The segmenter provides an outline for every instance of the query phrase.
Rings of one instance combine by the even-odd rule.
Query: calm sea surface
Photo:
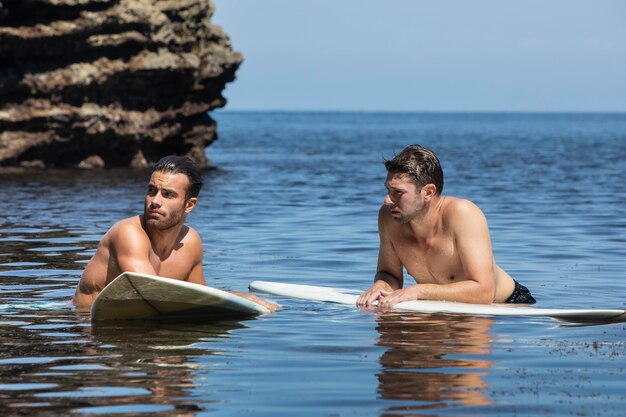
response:
[[[240,322],[133,322],[94,326],[66,303],[101,236],[115,221],[141,212],[149,171],[109,170],[105,171],[55,171],[0,174],[0,416],[56,416],[77,415],[162,416],[623,416],[626,408],[626,324],[572,327],[550,319],[471,317],[437,314],[378,314],[344,306],[275,298],[284,307],[273,315]],[[246,291],[249,281],[260,280],[365,288],[372,282],[378,247],[376,215],[385,194],[383,161],[410,143],[424,144],[438,152],[446,175],[444,193],[471,199],[481,207],[489,219],[496,261],[531,290],[542,307],[626,307],[626,115],[339,113],[256,113],[217,112],[220,140],[206,151],[218,169],[206,173],[200,204],[187,220],[203,237],[206,282],[219,288]]]

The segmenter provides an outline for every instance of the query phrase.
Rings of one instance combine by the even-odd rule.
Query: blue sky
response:
[[[446,111],[626,111],[626,0],[510,0],[307,0],[213,0],[217,9],[212,21],[222,26],[231,39],[234,48],[246,57],[237,74],[237,80],[227,86],[224,95],[228,100],[227,110]]]

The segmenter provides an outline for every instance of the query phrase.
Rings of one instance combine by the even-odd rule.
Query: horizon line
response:
[[[408,113],[451,114],[474,114],[478,113],[491,114],[497,113],[502,114],[616,114],[614,115],[622,114],[626,115],[626,109],[622,110],[398,110],[346,109],[250,109],[238,108],[234,109],[228,108],[218,108],[209,110],[209,113],[218,112],[259,112],[304,113]]]

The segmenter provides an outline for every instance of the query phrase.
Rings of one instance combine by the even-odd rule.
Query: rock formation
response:
[[[226,83],[234,80],[236,71],[243,58],[231,48],[230,40],[220,27],[209,22],[215,8],[210,0],[0,0],[0,165],[47,167],[147,166],[167,154],[187,155],[205,167],[210,165],[204,150],[216,137],[216,124],[207,111],[226,105],[221,94]]]

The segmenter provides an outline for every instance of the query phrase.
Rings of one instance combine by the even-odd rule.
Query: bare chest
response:
[[[453,237],[441,234],[434,237],[420,241],[411,236],[401,236],[393,241],[395,250],[407,272],[419,283],[433,283],[442,284],[449,283],[466,279],[458,252]]]
[[[188,277],[191,272],[193,260],[192,256],[182,249],[173,251],[166,257],[161,257],[152,251],[150,250],[149,259],[157,275],[183,280],[188,278]]]

